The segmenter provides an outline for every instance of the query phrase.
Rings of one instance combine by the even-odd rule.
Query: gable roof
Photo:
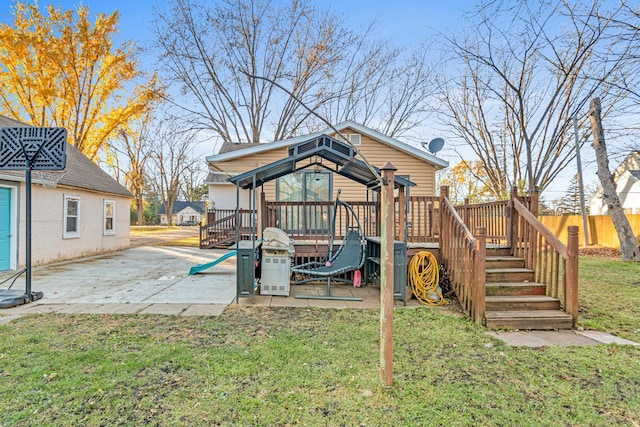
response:
[[[207,162],[212,162],[225,161],[251,155],[273,150],[284,147],[288,147],[325,135],[336,134],[332,128],[328,128],[321,131],[284,140],[267,143],[251,143],[223,144],[219,153],[206,157]],[[449,166],[448,162],[428,153],[421,149],[402,142],[353,121],[349,120],[334,126],[340,132],[348,128],[395,148],[412,156],[434,165],[438,170]]]
[[[188,207],[190,207],[200,214],[204,214],[206,207],[204,201],[175,201],[173,207],[173,214],[177,214]],[[158,214],[166,214],[166,209],[163,203],[159,210]]]
[[[128,197],[134,196],[128,190],[107,173],[81,153],[81,152],[67,142],[66,147],[66,155],[67,161],[65,169],[66,173],[62,176],[58,182],[57,186],[65,186]],[[24,171],[9,170],[0,170],[0,178],[22,181],[26,180]],[[0,114],[0,127],[23,127],[30,126]],[[32,182],[37,183],[42,182],[34,177]]]

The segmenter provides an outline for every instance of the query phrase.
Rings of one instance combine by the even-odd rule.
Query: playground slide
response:
[[[211,262],[203,264],[192,266],[189,272],[189,275],[193,275],[201,272],[212,267],[229,258],[237,254],[237,250],[232,250],[215,260]]]

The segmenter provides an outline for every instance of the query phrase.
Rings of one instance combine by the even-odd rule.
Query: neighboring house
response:
[[[187,201],[175,201],[173,207],[173,224],[178,225],[197,225],[201,223],[202,219],[206,212],[205,201],[195,201],[191,202]],[[160,216],[160,225],[169,225],[168,217],[166,213],[166,209],[164,205],[162,205],[159,212]]]
[[[616,191],[619,197],[624,212],[628,214],[640,214],[640,151],[632,151],[613,173],[614,181],[616,185]],[[604,202],[603,190],[600,188],[591,199],[589,203],[590,211],[590,215],[604,215],[608,214],[608,207]]]
[[[37,172],[32,172],[32,264],[35,265],[108,252],[128,248],[130,243],[129,236],[130,192],[71,145],[67,144],[66,149],[67,162],[64,175],[51,174],[59,179],[55,188],[46,187],[47,179]],[[26,227],[25,222],[25,171],[0,170],[0,270],[14,270],[25,266]],[[0,127],[17,127],[28,125],[0,115]]]
[[[348,138],[362,153],[370,164],[379,167],[390,161],[397,169],[396,174],[407,178],[418,185],[411,189],[411,196],[434,196],[436,192],[435,183],[435,174],[437,170],[447,167],[449,163],[430,154],[420,148],[407,144],[352,121],[346,121],[334,127]],[[210,208],[221,209],[235,209],[237,203],[236,186],[228,182],[228,178],[287,157],[289,147],[324,134],[340,139],[332,129],[326,129],[322,131],[285,140],[268,143],[224,143],[218,154],[207,157],[210,173],[205,181],[209,187]],[[366,194],[363,186],[332,172],[328,163],[325,167],[315,165],[265,184],[264,189],[266,200],[277,201],[329,201],[334,199],[338,189],[342,190],[341,199],[351,201],[365,200]],[[250,208],[249,190],[241,190],[240,195],[240,208]]]

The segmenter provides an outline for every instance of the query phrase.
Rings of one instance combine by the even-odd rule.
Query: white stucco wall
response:
[[[232,184],[224,183],[218,184],[209,184],[209,192],[208,197],[210,209],[236,209],[236,186]],[[240,208],[245,209],[249,209],[250,205],[250,190],[240,190]]]
[[[130,209],[129,198],[67,188],[46,189],[39,185],[32,185],[32,264],[36,265],[114,251],[128,248],[130,244]],[[80,197],[79,238],[64,238],[64,194]],[[18,267],[24,267],[26,254],[25,187],[23,182],[20,186],[20,208],[18,254]],[[114,235],[109,235],[104,232],[104,199],[115,201]]]

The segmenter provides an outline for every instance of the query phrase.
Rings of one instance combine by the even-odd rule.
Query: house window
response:
[[[67,239],[70,238],[79,238],[80,204],[80,197],[75,196],[64,195],[64,223],[63,238]]]
[[[115,235],[115,201],[111,200],[104,200],[104,235]]]
[[[342,134],[352,145],[357,146],[361,145],[361,135],[359,134]],[[339,136],[338,135],[338,139],[344,139]]]

